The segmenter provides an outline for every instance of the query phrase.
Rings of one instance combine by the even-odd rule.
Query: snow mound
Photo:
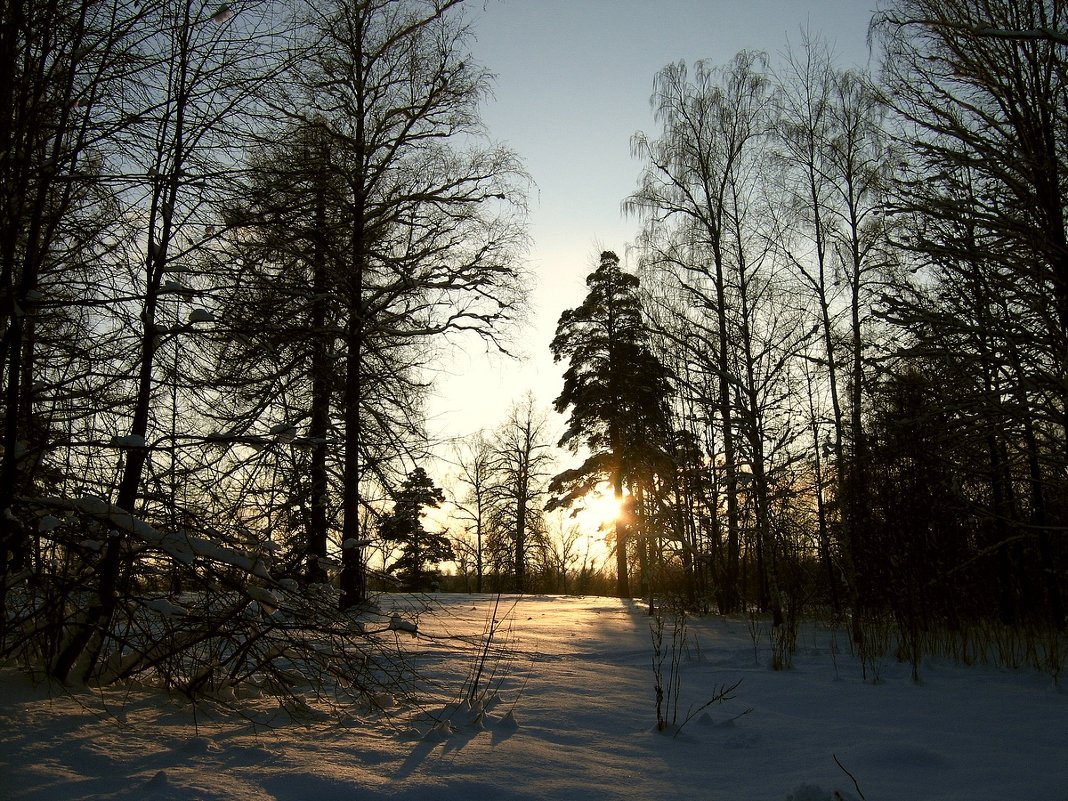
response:
[[[395,614],[390,619],[388,628],[392,631],[401,631],[411,633],[414,637],[418,630],[418,626],[416,622],[405,619],[399,615]]]
[[[496,722],[496,729],[504,731],[515,731],[519,729],[519,724],[515,716],[514,709],[510,709],[507,713]]]
[[[382,710],[391,709],[397,705],[396,699],[393,694],[387,691],[371,694],[370,700],[374,708]]]
[[[151,779],[146,782],[143,789],[148,792],[152,792],[164,790],[170,786],[168,775],[164,770],[159,770]]]
[[[437,742],[447,739],[453,734],[453,730],[448,720],[441,720],[425,734],[421,737],[424,741]]]
[[[802,784],[786,797],[786,801],[858,801],[853,795],[838,790],[827,791],[818,785],[810,784]]]
[[[501,700],[497,694],[490,694],[484,697],[463,700],[447,704],[426,715],[434,724],[421,739],[438,740],[456,733],[464,733],[467,737],[479,732],[492,730],[502,733],[515,732],[519,727],[512,708],[503,715],[495,715],[490,712]]]
[[[182,616],[189,614],[188,610],[182,606],[165,597],[147,599],[144,603],[145,607],[165,617]]]
[[[39,519],[38,524],[38,531],[42,533],[46,533],[53,530],[61,525],[62,521],[54,516],[46,514]]]
[[[184,753],[195,755],[204,755],[215,752],[220,750],[210,738],[203,736],[193,736],[183,743],[180,750]]]

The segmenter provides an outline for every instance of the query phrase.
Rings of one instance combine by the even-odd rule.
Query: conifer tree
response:
[[[416,467],[407,477],[401,486],[394,494],[394,508],[379,521],[379,533],[384,541],[395,546],[401,551],[401,556],[387,569],[400,577],[405,589],[414,591],[421,588],[427,564],[435,564],[453,558],[452,547],[446,535],[440,531],[428,531],[424,526],[422,520],[425,508],[436,508],[446,500],[443,493],[421,467]]]
[[[637,277],[622,270],[615,252],[602,252],[599,267],[586,278],[589,291],[581,306],[562,312],[551,347],[555,361],[569,360],[562,391],[554,403],[558,413],[571,409],[566,430],[559,443],[575,451],[585,447],[591,454],[581,466],[559,473],[550,484],[550,492],[556,495],[547,508],[570,506],[603,481],[610,481],[616,499],[622,504],[624,484],[633,484],[662,447],[668,429],[666,400],[670,392],[669,373],[648,346]],[[627,565],[628,519],[616,520],[617,593],[621,598],[630,596]]]

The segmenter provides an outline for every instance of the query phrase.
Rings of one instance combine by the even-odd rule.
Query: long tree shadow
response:
[[[441,756],[460,752],[472,741],[480,735],[488,734],[493,747],[512,736],[519,729],[511,710],[503,716],[489,721],[481,720],[477,723],[453,728],[447,720],[443,720],[434,728],[416,740],[412,750],[396,772],[396,778],[405,778],[409,776],[430,757],[437,747],[441,746]]]

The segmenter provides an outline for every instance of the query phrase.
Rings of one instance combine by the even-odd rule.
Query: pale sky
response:
[[[530,358],[518,364],[487,356],[478,342],[456,360],[452,376],[439,381],[439,396],[430,404],[430,434],[463,434],[498,425],[512,403],[530,389],[547,407],[561,390],[563,365],[553,365],[549,347],[560,312],[580,304],[585,294],[585,276],[595,268],[601,250],[615,250],[622,258],[637,232],[637,221],[621,216],[620,203],[634,189],[642,165],[630,155],[630,137],[639,130],[656,135],[649,103],[654,74],[669,62],[704,60],[723,66],[741,49],[763,50],[775,61],[790,43],[799,47],[802,28],[822,35],[843,67],[868,65],[867,27],[877,0],[488,0],[472,1],[468,11],[479,37],[472,47],[476,59],[497,76],[495,95],[482,110],[491,137],[518,152],[536,185],[531,199],[529,268],[538,280],[533,297],[533,325],[520,344]]]

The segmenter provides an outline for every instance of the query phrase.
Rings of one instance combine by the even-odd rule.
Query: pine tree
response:
[[[662,452],[667,429],[667,398],[670,392],[669,373],[647,345],[637,277],[622,270],[615,252],[602,252],[599,267],[587,277],[588,295],[579,307],[562,312],[551,347],[555,361],[569,360],[561,393],[555,401],[556,412],[571,410],[566,431],[558,444],[576,450],[583,447],[592,453],[581,466],[558,474],[551,483],[549,491],[557,495],[548,505],[548,509],[571,505],[604,480],[611,483],[616,499],[622,503],[624,484],[636,482],[653,455]],[[617,593],[621,598],[630,596],[627,565],[628,520],[616,520]]]
[[[393,545],[401,551],[399,558],[387,569],[399,575],[405,589],[415,591],[422,586],[426,566],[451,559],[453,555],[451,544],[443,532],[426,530],[422,521],[424,509],[437,507],[446,500],[443,493],[421,467],[416,467],[407,477],[400,488],[394,494],[394,508],[379,521],[379,533],[384,541]]]

